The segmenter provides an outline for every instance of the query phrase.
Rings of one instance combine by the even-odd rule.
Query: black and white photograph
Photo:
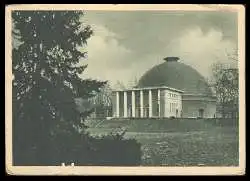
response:
[[[118,5],[13,5],[6,7],[6,64],[5,68],[6,82],[6,167],[9,174],[50,175],[63,173],[80,175],[97,174],[165,175],[174,174],[215,174],[244,174],[245,168],[245,78],[244,35],[245,17],[243,5]],[[92,171],[97,167],[104,171]]]

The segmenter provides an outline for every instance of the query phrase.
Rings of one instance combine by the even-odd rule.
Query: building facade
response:
[[[203,118],[212,118],[216,117],[216,97],[204,78],[193,68],[180,62],[178,57],[167,57],[163,63],[154,67],[146,72],[140,79],[136,88],[129,90],[119,90],[113,91],[112,104],[113,116],[121,118],[134,117],[140,118],[151,117],[173,117],[196,118],[198,117]]]
[[[213,96],[194,94],[187,94],[183,93],[182,96],[182,102],[183,114],[182,116],[186,118],[215,118],[216,116],[216,98],[217,97]]]
[[[183,91],[177,89],[171,88],[164,86],[161,87],[134,88],[129,90],[121,90],[113,91],[112,101],[113,103],[113,117],[122,118],[147,118],[168,117],[182,117],[182,104],[181,95]]]

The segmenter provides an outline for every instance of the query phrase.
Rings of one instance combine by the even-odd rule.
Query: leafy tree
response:
[[[80,17],[85,14],[81,11],[14,11],[12,15],[14,27],[13,36],[18,38],[19,46],[12,51],[13,69],[13,129],[14,157],[21,158],[25,161],[30,160],[33,154],[33,159],[41,158],[37,162],[42,162],[46,156],[47,159],[46,151],[55,144],[54,140],[61,138],[63,144],[70,144],[70,140],[66,141],[70,136],[75,134],[76,130],[84,130],[85,126],[82,122],[89,113],[88,111],[78,112],[75,99],[80,97],[84,99],[94,96],[106,82],[102,82],[88,79],[83,80],[79,76],[85,69],[88,65],[80,65],[80,59],[86,58],[86,52],[79,52],[79,47],[87,44],[87,40],[93,33],[90,27],[82,24]],[[38,151],[31,151],[33,149]]]
[[[86,109],[90,111],[92,113],[94,113],[93,117],[104,117],[109,116],[111,115],[112,107],[112,90],[109,84],[107,83],[106,85],[102,87],[98,93],[93,97],[84,100],[80,98],[77,101],[77,102],[79,106],[79,111],[86,110]]]
[[[112,90],[109,84],[106,84],[97,95],[94,99],[97,104],[100,104],[106,106],[112,106],[112,102],[111,98],[112,94]]]
[[[239,90],[238,75],[238,69],[236,68],[229,68],[220,63],[217,63],[213,65],[212,69],[213,75],[213,79],[212,86],[214,87],[218,101],[218,109],[221,113],[222,117],[225,118],[228,113],[234,114],[230,117],[235,117],[238,111]]]
[[[108,83],[100,90],[100,91],[91,101],[94,106],[94,110],[97,117],[103,117],[110,116],[110,114],[112,110],[112,90]]]

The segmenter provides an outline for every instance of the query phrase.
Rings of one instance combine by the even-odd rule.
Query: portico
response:
[[[176,101],[176,109],[181,109],[181,95],[180,95],[182,91],[175,89],[167,87],[149,87],[147,88],[135,88],[128,90],[118,90],[113,92],[113,116],[119,118],[145,118],[150,117],[148,118],[159,117],[166,117],[170,116],[169,112],[169,108],[168,104]],[[171,92],[176,95],[178,95],[180,99],[177,99],[177,96],[174,98],[167,95]],[[177,108],[177,104],[179,105]]]

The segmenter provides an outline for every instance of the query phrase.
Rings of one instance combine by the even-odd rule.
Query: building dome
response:
[[[180,62],[178,62],[179,58],[177,57],[166,57],[168,58],[164,58],[165,62],[156,66],[149,70],[143,75],[139,81],[137,86],[142,88],[143,87],[148,87],[165,86],[170,87],[184,91],[184,94],[201,94],[209,96],[212,96],[212,92],[205,79],[194,69],[189,66],[184,64]]]

